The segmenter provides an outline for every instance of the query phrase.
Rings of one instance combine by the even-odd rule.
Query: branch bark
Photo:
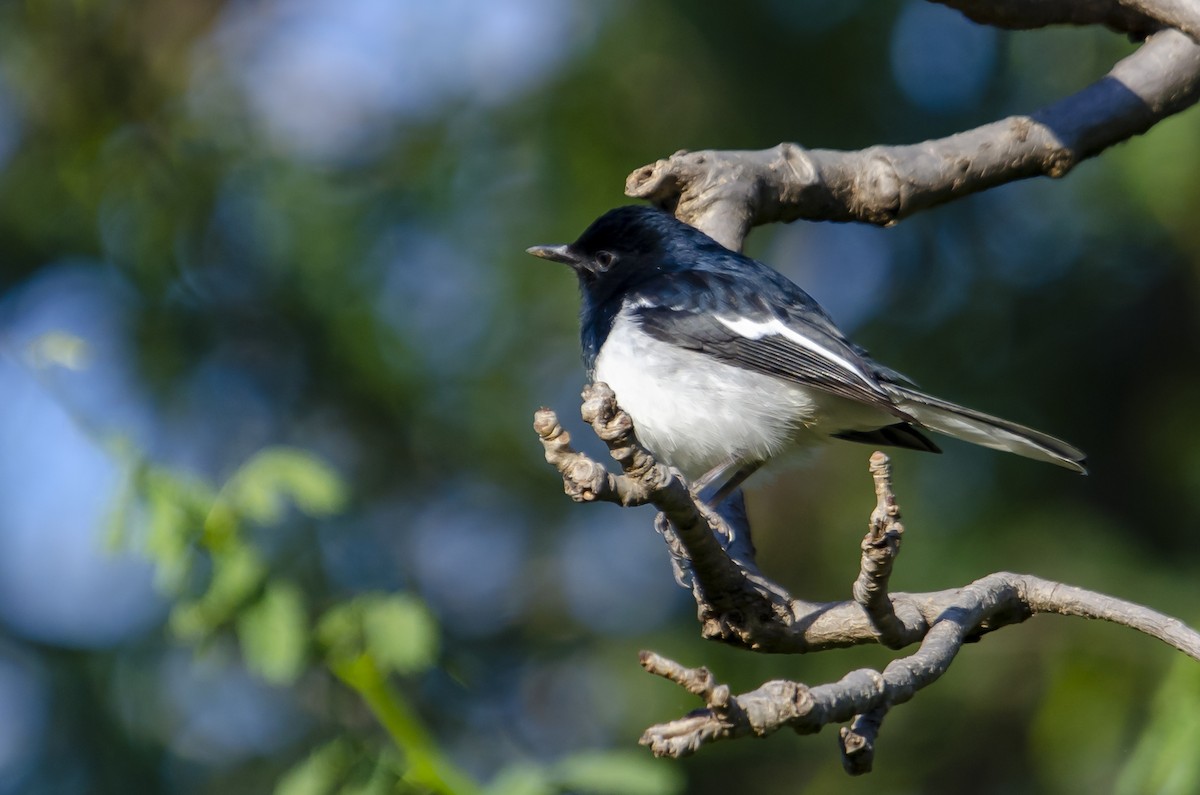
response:
[[[1109,74],[1081,91],[1029,115],[1014,116],[936,140],[902,146],[875,146],[853,152],[805,148],[788,142],[760,151],[683,151],[634,171],[626,180],[626,195],[648,200],[671,211],[731,249],[740,250],[752,226],[800,219],[866,222],[886,226],[922,210],[1005,183],[1036,176],[1063,177],[1079,162],[1151,128],[1158,122],[1200,101],[1200,43],[1177,29],[1165,29],[1151,35],[1137,51],[1116,64]],[[997,23],[1029,5],[1022,2],[988,4],[947,0],[945,4],[970,11],[974,19]],[[1094,21],[1120,21],[1138,32],[1160,24],[1112,3],[1114,17],[1096,17]],[[1200,31],[1200,15],[1193,6],[1181,5],[1175,14],[1189,30]],[[1047,11],[1067,11],[1061,3],[1033,3]],[[1080,8],[1091,9],[1105,4],[1085,3]],[[1062,13],[1054,21],[1075,21]]]
[[[757,572],[750,543],[734,543],[749,531],[737,498],[714,511],[698,500],[678,474],[659,463],[637,442],[631,421],[605,384],[592,384],[584,389],[582,414],[623,468],[619,476],[574,449],[553,410],[540,408],[533,421],[548,460],[562,476],[566,493],[579,502],[606,501],[623,505],[652,504],[661,510],[659,525],[692,586],[704,637],[758,651],[801,653],[873,642],[897,649],[919,642],[916,652],[895,660],[881,671],[856,670],[834,683],[813,686],[787,681],[772,681],[735,697],[705,669],[691,669],[647,651],[641,655],[642,666],[705,699],[705,707],[682,718],[649,728],[641,740],[657,755],[684,756],[711,742],[748,735],[764,736],[787,726],[800,733],[813,733],[829,723],[853,722],[840,734],[846,769],[857,774],[870,769],[876,735],[885,713],[935,681],[949,668],[963,643],[1044,612],[1107,620],[1153,636],[1200,662],[1200,634],[1174,618],[1125,600],[1024,574],[997,572],[960,588],[926,593],[888,593],[887,584],[903,533],[887,456],[878,452],[870,457],[876,497],[851,601],[814,603],[798,599]]]

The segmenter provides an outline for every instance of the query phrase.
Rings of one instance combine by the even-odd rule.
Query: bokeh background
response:
[[[650,512],[568,502],[529,427],[536,406],[554,405],[586,450],[599,451],[578,420],[577,291],[570,274],[523,254],[529,244],[567,242],[622,197],[627,172],[681,148],[763,148],[785,140],[834,149],[919,141],[1041,105],[1093,81],[1135,46],[1104,30],[998,33],[924,2],[682,2],[482,0],[29,0],[0,4],[0,793],[295,793],[426,791],[556,792],[1193,793],[1200,790],[1200,667],[1132,631],[1044,616],[967,648],[945,678],[886,719],[874,773],[858,781],[841,773],[833,732],[718,744],[683,762],[654,760],[635,744],[641,729],[697,706],[684,692],[640,672],[635,652],[647,647],[713,671],[740,690],[780,676],[817,684],[894,656],[875,647],[780,659],[701,642],[687,594],[675,585]],[[1057,180],[1009,185],[883,229],[804,222],[754,231],[748,249],[806,287],[861,344],[935,393],[1062,435],[1090,453],[1090,477],[951,442],[942,457],[896,452],[897,486],[909,533],[894,584],[905,591],[949,588],[996,570],[1025,571],[1120,595],[1200,623],[1200,433],[1200,112],[1192,109]],[[762,567],[803,597],[846,598],[872,499],[865,447],[841,444],[749,488]]]

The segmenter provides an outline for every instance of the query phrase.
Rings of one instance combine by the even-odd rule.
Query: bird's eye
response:
[[[605,272],[610,269],[616,259],[615,255],[611,251],[602,250],[597,253],[595,257],[596,265],[598,272]]]

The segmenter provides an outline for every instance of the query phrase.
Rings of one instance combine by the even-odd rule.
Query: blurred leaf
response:
[[[352,753],[348,743],[340,739],[329,743],[313,751],[309,756],[286,773],[279,781],[274,791],[275,795],[326,795],[332,792],[342,778],[351,760]]]
[[[28,345],[29,360],[34,368],[42,369],[52,366],[59,366],[72,370],[83,370],[90,362],[91,349],[85,339],[60,329],[42,334],[31,341]]]
[[[553,795],[560,790],[552,784],[544,768],[536,765],[518,763],[506,767],[498,774],[485,791],[487,795]]]
[[[171,628],[182,638],[193,641],[202,639],[232,619],[234,614],[260,586],[267,573],[266,565],[254,548],[240,543],[212,554],[213,574],[208,589],[198,600],[177,604],[170,617]]]
[[[403,693],[391,685],[386,674],[371,655],[363,653],[344,657],[330,656],[329,665],[335,675],[361,696],[371,711],[388,732],[397,748],[403,752],[405,760],[403,783],[412,785],[414,793],[431,791],[447,795],[472,795],[480,790],[476,782],[441,753],[435,740]]]
[[[259,600],[241,612],[237,619],[237,632],[247,667],[272,684],[285,685],[292,683],[304,670],[308,647],[308,624],[303,597],[300,589],[290,582],[273,582],[268,586]]]
[[[277,524],[281,519],[289,499],[304,513],[316,517],[329,515],[340,511],[345,501],[345,485],[334,470],[310,452],[296,448],[274,447],[259,452],[243,465],[224,486],[210,516],[209,527],[220,531],[231,512],[263,525]]]
[[[436,620],[420,600],[408,594],[366,594],[349,602],[337,606],[326,612],[318,624],[317,637],[332,659],[345,660],[368,652],[384,672],[411,674],[425,670],[435,663],[439,649],[439,635]]]
[[[1189,658],[1178,656],[1156,694],[1148,723],[1138,743],[1118,777],[1115,792],[1119,795],[1143,795],[1150,792],[1159,795],[1192,795],[1200,790],[1200,664]]]
[[[678,766],[637,752],[586,752],[569,756],[553,767],[553,777],[567,791],[600,795],[672,795],[683,791],[684,780]]]
[[[404,674],[418,673],[431,667],[436,660],[439,648],[438,624],[423,603],[411,595],[399,594],[386,597],[368,599],[363,606],[363,627],[366,650],[374,656],[382,668]]]
[[[327,656],[335,660],[348,660],[361,654],[363,645],[362,613],[360,604],[355,600],[336,605],[324,613],[318,621],[315,634],[318,642],[326,651]]]
[[[390,747],[386,747],[379,752],[367,775],[354,777],[338,790],[338,795],[386,795],[400,791],[401,782],[400,777],[406,766],[401,754]]]
[[[146,550],[157,566],[156,578],[160,587],[170,591],[181,589],[185,577],[191,566],[194,550],[193,544],[202,529],[204,516],[213,498],[211,490],[201,482],[176,475],[159,468],[142,466],[134,469],[133,478],[145,500],[148,524]]]

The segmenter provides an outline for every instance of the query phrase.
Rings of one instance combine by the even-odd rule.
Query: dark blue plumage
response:
[[[728,479],[724,492],[787,445],[826,437],[939,451],[920,431],[929,429],[1083,472],[1083,454],[1069,445],[1037,431],[916,392],[907,378],[874,362],[863,349],[847,340],[823,309],[799,287],[768,266],[730,250],[667,213],[648,207],[621,207],[601,216],[572,245],[532,247],[529,253],[571,265],[578,276],[582,294],[581,335],[584,363],[590,377],[608,382],[633,420],[640,440],[661,459],[682,469],[690,477]]]

